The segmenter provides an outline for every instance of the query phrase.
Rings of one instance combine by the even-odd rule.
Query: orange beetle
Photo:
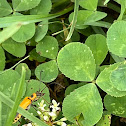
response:
[[[32,103],[32,102],[37,100],[40,98],[37,99],[37,96],[41,96],[40,97],[44,95],[46,93],[42,93],[43,89],[41,92],[36,91],[38,92],[34,93],[29,97],[25,97],[23,101],[21,102],[19,106],[26,110],[27,110]],[[22,115],[18,113],[17,113],[15,118],[13,122],[13,124],[17,122],[21,117]]]

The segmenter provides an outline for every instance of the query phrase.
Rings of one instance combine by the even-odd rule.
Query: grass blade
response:
[[[19,113],[28,119],[35,123],[39,126],[48,126],[48,125],[37,118],[33,115],[30,114],[32,113],[30,113],[19,106],[17,112]],[[7,105],[11,108],[13,107],[14,103],[14,101],[13,101],[8,97],[5,95],[0,91],[0,97],[1,101]]]
[[[2,126],[2,103],[0,99],[0,126]]]
[[[25,60],[30,57],[29,55],[27,56],[26,57],[22,59],[13,66],[11,68],[7,69],[5,69],[5,70],[0,72],[0,75],[3,74],[3,73],[8,71],[14,68],[19,64]]]
[[[69,6],[71,7],[65,9],[62,11],[55,14],[50,14],[46,16],[40,15],[28,15],[18,16],[6,17],[0,18],[0,28],[7,27],[13,24],[13,23],[20,22],[28,23],[39,22],[45,20],[53,19],[54,18],[62,15],[67,13],[72,10],[73,10],[73,6]]]
[[[2,31],[0,33],[0,44],[9,38],[15,33],[19,30],[22,24],[18,22],[13,24],[12,25],[7,28],[6,28]]]
[[[72,23],[69,34],[68,35],[65,41],[68,41],[71,37],[74,31],[75,26],[77,21],[77,17],[79,5],[79,0],[75,0],[74,10],[73,19],[71,23]]]
[[[26,71],[24,67],[22,67],[22,73],[20,81],[19,86],[17,90],[17,94],[14,105],[13,106],[10,112],[7,120],[5,124],[5,126],[11,126],[14,118],[16,114],[18,107],[20,103],[20,99],[21,99],[24,86],[25,80]]]

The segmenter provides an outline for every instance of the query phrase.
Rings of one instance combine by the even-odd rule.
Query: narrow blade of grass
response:
[[[0,44],[9,38],[15,33],[19,30],[22,24],[23,23],[16,22],[18,23],[15,23],[10,26],[6,28],[2,31],[0,33]]]
[[[62,11],[55,14],[50,14],[46,16],[40,15],[28,15],[18,16],[6,17],[0,18],[0,28],[7,27],[11,25],[16,22],[22,22],[26,23],[24,22],[29,23],[38,22],[49,19],[53,19],[54,18],[62,15],[67,13],[72,10],[73,10],[73,6],[69,6],[71,7],[65,9]]]
[[[64,32],[64,31],[69,29],[69,27],[65,29],[52,34],[52,36],[59,34],[63,32]]]
[[[48,125],[37,118],[33,115],[30,114],[32,113],[30,113],[19,106],[17,112],[19,113],[28,119],[35,123],[39,126],[48,126]],[[7,105],[11,108],[13,107],[14,103],[10,98],[5,95],[0,91],[0,97],[1,101]]]
[[[125,16],[125,7],[126,9],[125,1],[124,0],[120,0],[121,7],[121,11],[119,16],[117,20],[117,21],[121,21],[123,17],[124,14]]]
[[[5,71],[0,72],[0,75],[3,74],[3,73],[8,71],[14,68],[19,64],[25,60],[30,57],[29,55],[24,58],[20,60],[20,61],[10,68],[8,69],[3,70]]]
[[[2,103],[0,99],[0,126],[2,126]]]
[[[71,37],[74,31],[75,26],[77,21],[77,17],[79,5],[79,0],[75,0],[74,9],[73,19],[71,23],[72,23],[69,34],[68,35],[65,41],[68,41]]]
[[[5,126],[11,126],[14,118],[16,114],[18,107],[20,103],[20,99],[21,99],[24,86],[25,80],[26,71],[24,67],[22,67],[22,72],[20,81],[19,86],[17,90],[17,94],[16,97],[15,102],[10,112],[7,120],[5,124]]]

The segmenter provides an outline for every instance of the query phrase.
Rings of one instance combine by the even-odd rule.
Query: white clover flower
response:
[[[36,112],[40,115],[43,114],[39,111]]]
[[[64,117],[60,119],[60,121],[64,121],[68,120]]]
[[[46,104],[43,104],[43,106],[38,107],[41,111],[45,111],[45,108]]]
[[[56,113],[52,112],[49,112],[49,114],[51,117],[56,116]]]
[[[57,121],[57,124],[62,126],[66,126],[68,125],[64,122]]]
[[[43,115],[45,115],[49,116],[49,112],[51,111],[47,111],[47,110],[43,112]]]
[[[43,118],[45,121],[49,121],[49,117],[47,116],[43,116]]]
[[[40,106],[41,107],[42,107],[44,103],[44,100],[41,100],[41,102],[37,104]]]
[[[35,123],[32,123],[33,126],[39,126]]]
[[[35,122],[34,124],[37,126],[38,126]]]
[[[22,125],[23,126],[33,126],[31,125],[33,124],[30,123]]]
[[[52,120],[55,120],[57,116],[56,113],[52,112],[49,112],[50,117],[51,115]]]
[[[60,103],[57,103],[53,98],[52,103],[54,104],[49,107],[52,108],[52,111],[56,111],[60,110],[60,107],[58,107]]]
[[[68,125],[64,122],[63,121],[61,126],[66,126]]]
[[[55,107],[59,106],[60,103],[57,103],[53,98],[52,102]]]

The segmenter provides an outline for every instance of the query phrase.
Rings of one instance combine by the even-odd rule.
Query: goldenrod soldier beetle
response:
[[[19,106],[26,110],[28,110],[34,101],[36,101],[43,96],[44,96],[45,93],[42,92],[46,89],[47,86],[45,86],[42,91],[40,91],[40,87],[39,86],[39,91],[37,91],[37,92],[32,94],[31,96],[27,97],[26,96],[22,102],[21,102]],[[18,113],[17,113],[15,118],[13,122],[13,124],[17,122],[18,120],[19,122],[19,118],[20,119],[22,115]],[[53,83],[56,84],[62,86],[60,84],[56,83]],[[49,83],[51,84],[47,84],[49,85],[54,84],[52,83]],[[44,98],[43,99],[49,104]],[[41,72],[40,75],[41,77]],[[62,87],[64,88],[63,85]],[[40,82],[41,84],[41,81]],[[33,106],[34,106],[34,105],[33,104]]]
[[[43,91],[47,86],[45,86],[42,91],[40,91],[40,87],[39,86],[39,91],[37,91],[37,92],[32,94],[31,96],[27,97],[24,98],[22,102],[21,102],[19,106],[24,109],[27,110],[30,108],[30,104],[31,106],[33,102],[36,101],[43,96],[44,96],[45,93],[42,93]],[[18,120],[19,122],[19,118],[20,119],[22,115],[18,113],[17,113],[15,118],[13,122],[13,124],[17,122]],[[40,77],[41,75],[42,70],[40,73]],[[41,84],[41,81],[40,82]]]
[[[46,93],[42,93],[43,89],[41,92],[37,91],[38,92],[34,93],[29,97],[25,97],[23,101],[21,102],[19,106],[26,110],[28,110],[30,105],[31,105],[33,101],[36,101],[40,98],[37,98],[38,96],[41,97]],[[15,123],[21,118],[21,114],[17,113],[15,118],[13,122],[14,123]]]

